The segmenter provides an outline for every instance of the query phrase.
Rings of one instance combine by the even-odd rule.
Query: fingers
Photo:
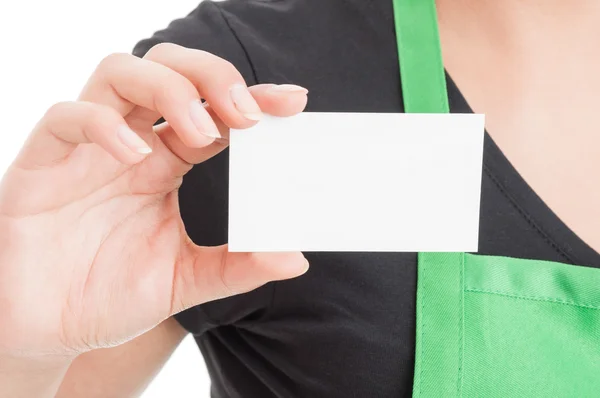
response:
[[[225,125],[234,128],[248,128],[262,117],[262,112],[260,107],[249,91],[241,74],[230,62],[204,51],[191,49],[168,43],[156,45],[145,55],[143,59],[164,65],[186,78],[194,84],[200,94],[212,108]],[[176,126],[172,126],[177,130]]]
[[[161,64],[142,59],[126,54],[114,54],[102,61],[90,79],[80,95],[81,100],[98,103],[112,107],[124,117],[137,106],[144,108],[151,111],[145,113],[145,122],[149,127],[161,116],[166,119],[186,145],[192,147],[201,147],[210,144],[218,134],[217,128],[200,103],[200,96],[194,84],[180,74]]]
[[[124,116],[135,110],[136,118],[150,126],[162,115],[186,147],[201,148],[208,146],[217,138],[228,135],[227,127],[246,128],[255,124],[262,116],[261,103],[265,107],[264,111],[278,115],[290,115],[297,106],[303,109],[306,102],[306,90],[290,85],[278,86],[272,85],[248,89],[242,76],[231,63],[207,52],[185,48],[174,44],[164,43],[152,48],[142,60],[129,54],[113,54],[102,61],[79,96],[81,100],[100,103],[112,107]],[[204,98],[216,117],[211,117],[205,106],[200,103],[200,98]],[[146,109],[149,112],[140,112],[136,106]],[[284,101],[277,106],[277,99]],[[299,99],[288,100],[296,95]],[[222,121],[221,126],[214,119]]]
[[[285,117],[292,116],[303,111],[307,103],[307,90],[301,86],[290,85],[260,84],[250,87],[249,90],[264,113],[267,113],[274,116]],[[214,156],[226,148],[229,142],[229,127],[222,121],[221,121],[211,105],[205,108],[216,124],[220,132],[220,138],[216,139],[207,146],[200,148],[191,148],[186,145],[179,138],[175,130],[168,123],[164,123],[156,128],[158,134],[169,149],[180,158],[186,162],[192,164],[200,163]]]
[[[206,302],[250,291],[270,281],[287,279],[303,275],[308,269],[308,262],[300,252],[282,253],[231,253],[227,251],[227,246],[211,247],[201,247],[190,245],[186,258],[192,259],[188,265],[177,270],[174,286],[172,312],[176,313],[193,306]]]
[[[254,125],[262,116],[263,112],[278,116],[289,116],[301,112],[306,106],[308,90],[299,86],[287,84],[282,85],[268,84],[261,84],[248,88],[240,72],[229,62],[212,54],[202,51],[191,49],[168,43],[164,43],[154,47],[146,54],[145,59],[164,65],[185,77],[194,85],[218,118],[222,123],[221,127],[227,126],[232,128],[241,129]]]
[[[277,85],[273,84],[262,84],[250,87],[250,91],[262,110],[264,112],[274,116],[285,117],[292,116],[301,112],[306,108],[308,98],[307,96],[308,90],[300,86],[288,84]]]
[[[35,168],[54,164],[68,156],[78,144],[87,143],[96,143],[121,162],[127,164],[134,164],[142,160],[152,151],[149,145],[130,129],[121,115],[112,108],[103,105],[79,101],[81,102],[62,102],[51,107],[36,126],[21,151],[16,160],[17,165],[24,168]]]
[[[264,112],[279,116],[288,116],[302,111],[307,103],[306,90],[297,86],[268,84],[247,88],[241,75],[229,62],[203,51],[188,49],[172,44],[161,44],[150,50],[144,60],[128,54],[113,54],[102,61],[82,91],[79,99],[81,103],[62,103],[53,107],[39,124],[23,152],[36,164],[45,165],[67,156],[77,144],[91,142],[99,144],[121,162],[131,164],[138,162],[151,150],[143,141],[151,144],[155,138],[150,128],[160,116],[168,122],[157,130],[163,140],[176,156],[189,163],[196,163],[206,160],[226,147],[229,136],[229,128],[246,128],[254,125]],[[137,133],[127,129],[125,120]],[[207,100],[203,106],[200,98]]]

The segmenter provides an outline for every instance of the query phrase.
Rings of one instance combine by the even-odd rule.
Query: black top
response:
[[[308,274],[293,280],[270,283],[252,292],[198,306],[176,316],[177,320],[194,335],[204,355],[212,380],[212,397],[407,397],[411,395],[414,360],[416,253],[305,253],[311,265]],[[211,52],[234,63],[250,85],[261,83],[295,83],[310,89],[307,111],[348,112],[403,112],[403,106],[391,0],[232,0],[218,3],[205,1],[187,17],[173,22],[168,28],[137,44],[133,53],[140,56],[158,42],[170,42]],[[555,261],[600,267],[600,255],[588,246],[561,222],[520,177],[487,134],[485,144],[480,231],[480,253]],[[228,155],[227,151],[194,168],[184,179],[180,194],[181,213],[190,237],[199,245],[219,245],[227,242]],[[447,75],[451,112],[472,112],[451,79]],[[412,195],[412,187],[405,186],[406,195]]]

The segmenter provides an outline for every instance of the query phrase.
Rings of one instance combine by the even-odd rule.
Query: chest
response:
[[[580,260],[586,264],[600,248],[600,234],[595,226],[600,222],[600,187],[595,177],[600,169],[600,134],[594,134],[597,124],[596,110],[600,104],[600,56],[595,66],[589,62],[585,68],[576,68],[585,51],[577,50],[572,56],[548,53],[545,69],[533,64],[533,57],[525,56],[512,60],[502,58],[499,48],[470,40],[471,34],[460,34],[453,21],[446,21],[441,13],[440,31],[445,67],[455,85],[448,88],[451,112],[477,112],[486,114],[487,131],[494,143],[484,155],[484,159],[494,157],[502,164],[488,169],[497,176],[489,178],[491,188],[487,191],[483,180],[482,231],[491,234],[482,241],[502,238],[501,245],[510,240],[522,241],[521,228],[509,232],[502,226],[523,217],[519,212],[535,213],[535,223],[545,225],[545,230],[562,231],[552,239],[559,245],[575,246],[589,254]],[[307,112],[400,112],[404,110],[391,2],[382,2],[380,12],[340,13],[338,24],[327,18],[316,17],[310,20],[315,29],[294,40],[273,39],[265,46],[248,46],[253,59],[258,81],[301,84],[310,90]],[[512,210],[501,210],[497,194],[502,191],[515,203]],[[499,182],[500,187],[492,189],[493,181]],[[332,33],[327,35],[319,34],[326,29]]]
[[[459,16],[450,6],[444,7],[445,2],[440,2],[440,31],[444,61],[447,70],[474,112],[486,114],[486,129],[508,160],[530,187],[552,211],[577,235],[594,249],[600,252],[600,233],[595,226],[600,222],[600,210],[597,205],[600,198],[600,187],[596,177],[600,169],[600,138],[597,111],[600,101],[600,75],[596,72],[600,66],[600,57],[585,49],[582,44],[574,42],[555,42],[552,38],[541,36],[539,42],[531,41],[516,45],[503,43],[501,35],[489,32],[479,22],[463,23],[464,27],[457,27],[457,18],[470,19]]]
[[[600,221],[600,210],[597,205],[600,200],[600,186],[598,179],[600,168],[600,144],[596,116],[591,113],[584,114],[578,109],[554,109],[550,108],[533,110],[529,113],[512,115],[503,118],[500,111],[494,111],[501,107],[489,110],[488,131],[507,158],[526,182],[548,207],[577,235],[597,251],[600,251],[600,233],[596,227]],[[595,102],[600,106],[600,101]]]

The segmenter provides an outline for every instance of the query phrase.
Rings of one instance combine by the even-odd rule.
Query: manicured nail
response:
[[[152,150],[145,141],[140,138],[135,132],[125,125],[120,125],[117,130],[117,135],[123,144],[131,150],[136,153],[146,155],[152,152]]]
[[[249,91],[245,85],[241,84],[235,84],[230,88],[230,92],[231,98],[234,104],[238,110],[245,117],[250,120],[257,121],[262,118],[262,113],[260,108]]]
[[[270,91],[281,92],[286,92],[303,93],[305,94],[309,92],[306,88],[296,85],[290,84],[279,84],[281,85],[276,85],[272,87],[269,89]]]
[[[218,129],[214,123],[210,115],[206,110],[204,104],[199,100],[194,100],[190,105],[190,116],[199,133],[212,138],[220,138],[221,136]]]

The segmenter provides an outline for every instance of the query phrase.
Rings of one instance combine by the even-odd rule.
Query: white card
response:
[[[303,113],[289,118],[266,117],[255,126],[246,130],[232,130],[230,138],[229,227],[229,250],[233,252],[290,251],[477,251],[484,130],[484,116],[471,114],[331,113]]]

